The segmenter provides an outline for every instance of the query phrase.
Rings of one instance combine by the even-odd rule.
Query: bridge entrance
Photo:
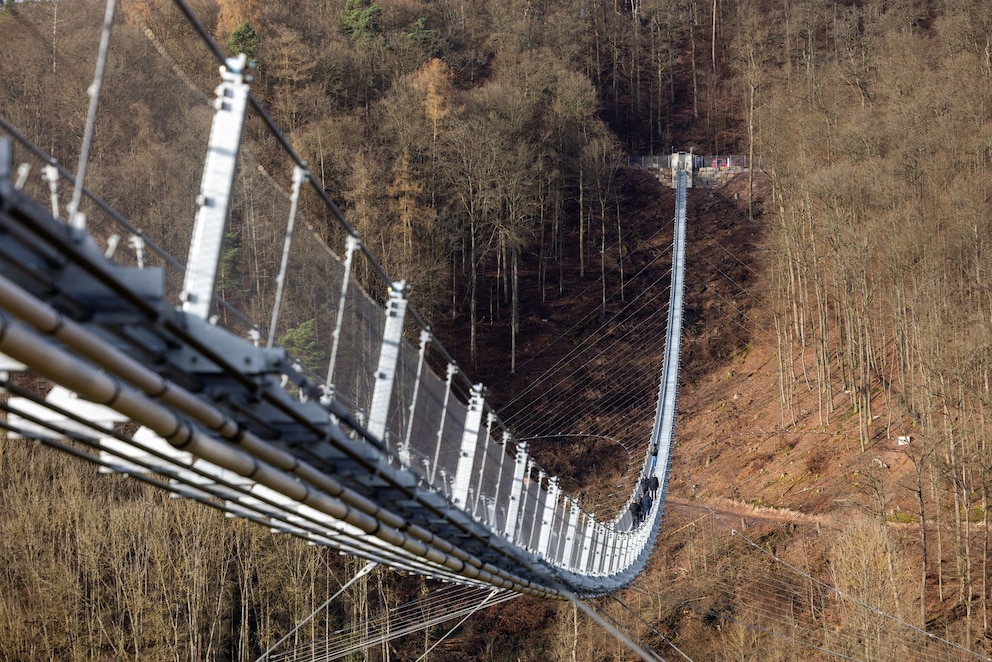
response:
[[[715,188],[734,176],[747,173],[750,165],[746,155],[720,154],[698,155],[691,151],[662,155],[638,155],[628,157],[628,165],[653,171],[660,180],[672,188],[676,187],[675,173],[679,170],[690,172],[688,188]]]

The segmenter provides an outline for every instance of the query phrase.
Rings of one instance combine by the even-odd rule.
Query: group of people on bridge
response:
[[[659,486],[659,478],[655,475],[641,477],[639,485],[640,491],[640,497],[633,500],[629,507],[632,518],[632,528],[642,523],[650,512],[653,502],[656,497]]]

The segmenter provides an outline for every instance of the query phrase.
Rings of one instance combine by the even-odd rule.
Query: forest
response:
[[[817,605],[817,627],[852,640],[842,653],[857,659],[887,659],[882,614],[985,656],[992,650],[990,540],[992,361],[992,4],[979,0],[315,0],[289,4],[250,0],[196,0],[190,4],[219,45],[256,61],[251,89],[390,273],[410,279],[413,303],[444,337],[460,364],[487,383],[502,382],[497,401],[537,375],[527,373],[540,325],[577,288],[591,293],[582,304],[606,319],[608,294],[624,288],[653,236],[646,228],[669,219],[670,194],[650,176],[627,166],[627,156],[684,150],[749,156],[750,173],[724,189],[692,192],[691,288],[672,499],[769,509],[751,529],[768,550],[841,588],[872,609],[849,612]],[[141,486],[23,441],[0,437],[0,659],[254,659],[315,609],[363,564]],[[123,0],[118,6],[88,185],[182,259],[189,241],[217,68],[178,9],[168,0]],[[684,510],[674,507],[670,528],[639,588],[622,596],[641,615],[633,620],[608,600],[604,606],[662,656],[673,642],[692,659],[795,659],[815,656],[734,599],[715,599],[714,577],[733,577],[745,587],[753,559],[732,535],[684,540]],[[0,117],[68,167],[77,162],[103,8],[98,2],[0,2],[0,90]],[[252,319],[266,319],[278,260],[281,206],[271,200],[288,173],[258,117],[251,117],[220,287],[228,300]],[[632,654],[566,605],[520,599],[479,614],[427,659],[625,660]],[[430,590],[427,583],[377,569],[310,625],[331,629]],[[329,335],[314,287],[293,291],[280,326],[280,342],[319,361]],[[353,659],[417,659],[437,629],[358,653]],[[335,232],[309,200],[301,201],[311,232],[330,244]],[[600,458],[602,473],[588,471],[576,484],[590,491],[613,480],[611,458]],[[549,449],[545,462],[566,469],[584,449]]]

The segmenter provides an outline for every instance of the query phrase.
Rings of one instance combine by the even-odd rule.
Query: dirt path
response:
[[[666,507],[711,511],[713,515],[723,518],[734,527],[744,521],[747,527],[761,523],[786,523],[835,527],[841,526],[835,517],[826,515],[813,515],[785,508],[773,508],[757,506],[727,498],[710,497],[700,500],[695,500],[669,495],[666,499]]]

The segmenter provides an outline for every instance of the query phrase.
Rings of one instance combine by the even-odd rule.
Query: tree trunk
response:
[[[757,86],[752,80],[749,85],[748,120],[748,216],[748,220],[753,222],[754,218],[753,214],[754,148],[754,119],[756,90]]]
[[[926,593],[928,561],[928,541],[926,523],[923,476],[925,457],[921,457],[916,466],[916,493],[920,516],[921,544],[921,554],[920,615],[920,627],[925,629],[927,620],[927,605]]]
[[[573,642],[571,652],[571,658],[572,662],[577,662],[578,632],[578,626],[577,605],[573,604],[573,616],[572,620],[573,630]]]
[[[543,183],[542,186],[542,193],[540,197],[539,227],[538,287],[541,294],[542,303],[545,299],[545,291],[547,264],[546,239],[546,233],[545,202],[543,194]]]
[[[717,71],[716,62],[717,25],[718,5],[718,0],[713,0],[712,15],[711,44],[712,74],[715,79]]]
[[[584,202],[584,172],[580,167],[579,174],[579,245],[580,279],[584,278],[585,261],[584,257],[585,223]]]
[[[695,0],[691,0],[689,7],[689,21],[691,54],[692,82],[693,96],[693,117],[698,119],[699,115],[698,104],[698,89],[697,74],[696,51],[696,46],[694,34],[695,12]]]
[[[601,254],[600,258],[601,264],[601,314],[605,319],[606,311],[607,292],[606,281],[605,254],[606,236],[606,221],[605,223],[606,207],[605,192],[602,192],[600,199],[601,235]]]
[[[470,219],[470,257],[469,261],[470,279],[470,359],[474,367],[477,357],[477,309],[478,295],[477,297],[478,283],[477,250],[477,224],[473,213]]]
[[[511,249],[512,289],[511,318],[511,374],[515,374],[516,339],[519,332],[519,250],[515,245]]]
[[[617,205],[617,219],[618,241],[618,260],[620,287],[620,297],[621,301],[625,301],[624,284],[624,267],[623,263],[624,253],[624,248],[621,221],[621,213],[619,203]]]

